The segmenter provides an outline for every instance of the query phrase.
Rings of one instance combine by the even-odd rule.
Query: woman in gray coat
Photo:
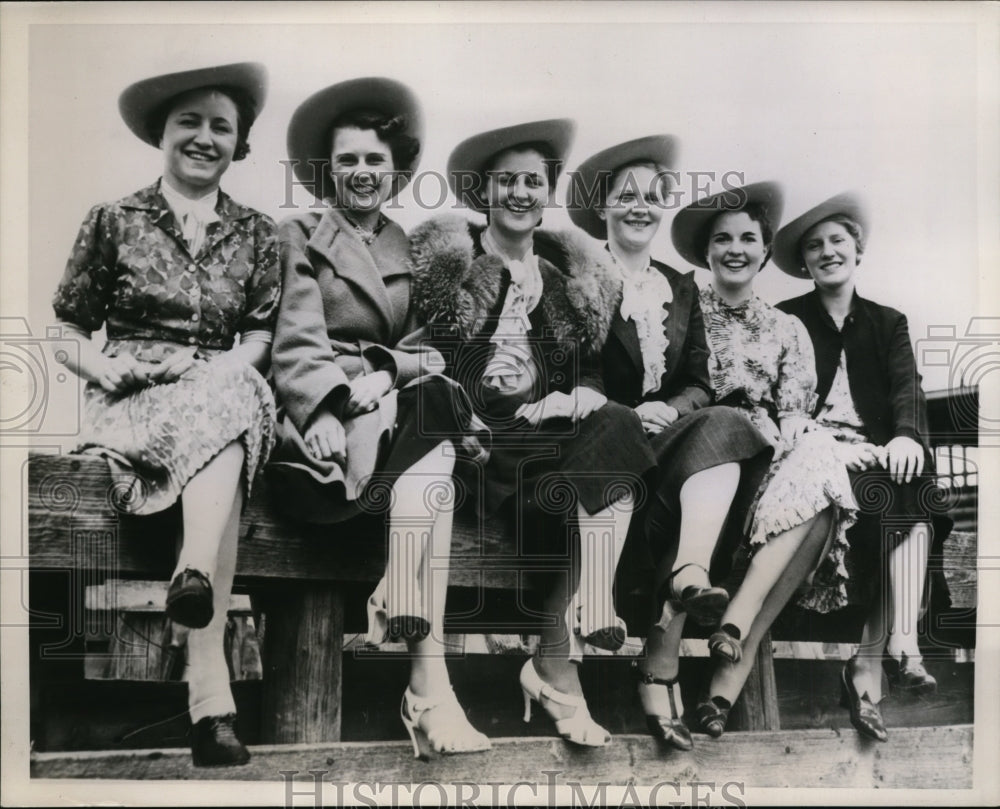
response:
[[[455,454],[451,439],[467,429],[469,408],[460,386],[435,372],[445,366],[439,352],[421,345],[410,310],[409,242],[403,230],[381,213],[381,206],[404,186],[418,159],[421,122],[416,100],[406,86],[384,78],[360,78],[328,87],[306,100],[291,118],[287,144],[296,174],[328,207],[294,215],[279,225],[280,257],[284,282],[272,357],[280,409],[278,442],[269,471],[277,502],[296,518],[315,523],[337,523],[363,512],[388,510],[387,573],[368,602],[369,642],[404,638],[412,657],[410,683],[402,701],[401,716],[418,756],[428,747],[445,754],[489,749],[489,740],[471,727],[451,688],[441,642],[455,493],[452,475]]]

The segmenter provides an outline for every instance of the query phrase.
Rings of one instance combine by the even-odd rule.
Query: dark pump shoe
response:
[[[191,746],[194,767],[232,766],[246,764],[250,759],[250,753],[237,737],[235,730],[236,715],[231,714],[220,716],[209,716],[198,721],[193,727],[191,733]]]
[[[194,568],[184,568],[171,582],[166,598],[166,614],[174,622],[193,629],[205,628],[212,620],[214,613],[212,588],[207,576]]]
[[[859,696],[850,674],[850,663],[842,669],[841,680],[841,707],[849,709],[851,722],[857,731],[862,735],[880,742],[887,742],[887,732],[879,708],[871,700],[867,692]]]
[[[718,696],[703,699],[696,708],[696,716],[698,727],[701,731],[714,738],[720,738],[725,730],[732,704],[725,698]]]
[[[930,694],[937,690],[937,683],[935,678],[926,671],[921,660],[913,661],[903,652],[900,661],[890,656],[883,661],[883,667],[886,672],[890,685],[906,694],[914,696]]]
[[[666,689],[670,706],[670,716],[649,713],[644,710],[647,727],[651,735],[659,742],[679,750],[685,751],[693,749],[693,741],[690,731],[682,720],[683,706],[676,677],[670,680],[659,678],[640,669],[637,664],[633,662],[633,669],[640,691],[640,702],[642,686],[650,688],[654,686]]]

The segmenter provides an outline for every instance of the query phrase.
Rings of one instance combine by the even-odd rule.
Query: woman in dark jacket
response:
[[[273,361],[279,404],[279,442],[268,470],[279,504],[294,518],[316,523],[336,523],[363,512],[388,511],[387,573],[368,602],[369,643],[405,639],[411,656],[410,681],[401,704],[401,716],[418,756],[429,747],[444,754],[488,750],[490,741],[470,725],[451,688],[442,642],[454,494],[452,440],[461,437],[469,421],[462,391],[453,381],[433,372],[445,367],[440,355],[420,341],[410,300],[409,242],[402,229],[381,212],[382,205],[404,186],[418,160],[422,125],[418,103],[406,86],[384,78],[362,78],[335,84],[311,96],[296,111],[289,125],[288,146],[297,176],[328,206],[289,217],[279,227],[283,289],[275,333]]]
[[[182,503],[183,539],[166,601],[167,616],[176,624],[188,627],[186,672],[194,766],[242,765],[251,757],[236,735],[236,713],[223,646],[237,551],[240,512],[274,440],[274,403],[265,379],[279,287],[275,223],[270,218],[229,198],[218,186],[228,167],[248,154],[247,136],[266,99],[266,69],[258,63],[239,63],[153,77],[132,85],[122,93],[118,106],[127,125],[143,141],[163,150],[164,173],[156,183],[116,202],[94,206],[82,226],[53,302],[57,317],[80,343],[79,360],[72,369],[87,381],[84,422],[78,450],[106,456],[121,497],[118,506],[134,514],[153,514]],[[108,338],[100,352],[89,336],[104,327]]]
[[[717,625],[729,600],[727,590],[710,584],[709,568],[720,578],[740,540],[746,512],[774,451],[766,439],[740,414],[729,407],[711,407],[713,394],[707,366],[708,350],[697,289],[693,278],[650,258],[651,244],[664,215],[668,170],[673,160],[674,138],[661,134],[609,147],[583,162],[572,177],[568,207],[573,221],[597,239],[607,239],[607,248],[623,277],[623,298],[603,350],[605,391],[609,398],[633,408],[640,418],[658,463],[656,478],[641,519],[633,521],[633,536],[641,535],[658,565],[653,592],[657,593],[644,656],[636,664],[639,694],[651,734],[672,746],[688,750],[692,745],[691,734],[681,719],[683,707],[677,682],[679,646],[686,616],[708,627]]]
[[[620,281],[600,253],[573,236],[537,232],[574,129],[571,121],[553,119],[496,130],[469,138],[453,150],[448,176],[458,199],[488,216],[487,228],[476,227],[459,218],[442,218],[425,223],[412,234],[416,297],[436,343],[448,361],[448,372],[464,385],[480,417],[492,432],[491,456],[484,471],[482,513],[503,512],[515,518],[525,547],[540,549],[539,527],[575,521],[572,552],[578,559],[580,581],[574,592],[562,570],[546,598],[546,610],[560,619],[543,631],[538,655],[524,665],[520,678],[529,718],[532,698],[543,706],[564,738],[580,745],[604,746],[611,736],[590,717],[572,660],[581,660],[583,641],[612,650],[622,646],[626,630],[614,611],[611,587],[628,528],[635,489],[653,461],[638,418],[632,410],[605,400],[599,355],[620,297]]]
[[[860,510],[858,523],[847,534],[852,548],[847,563],[869,592],[871,608],[858,651],[842,672],[842,692],[854,725],[862,734],[884,741],[887,735],[878,707],[881,697],[881,672],[884,665],[892,684],[911,694],[934,692],[937,683],[924,667],[917,643],[917,625],[931,542],[940,547],[952,526],[933,476],[933,459],[927,444],[926,404],[904,314],[858,296],[854,278],[870,231],[864,204],[856,195],[846,193],[827,200],[783,227],[775,237],[775,261],[787,274],[815,281],[812,292],[777,305],[804,322],[815,350],[818,400],[813,414],[818,423],[836,435],[841,458],[850,471]]]

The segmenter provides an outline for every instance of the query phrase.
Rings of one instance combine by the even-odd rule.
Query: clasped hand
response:
[[[537,402],[522,405],[515,411],[515,415],[526,420],[529,424],[536,425],[547,419],[563,417],[578,421],[582,420],[601,407],[607,402],[607,397],[590,387],[575,387],[569,394],[554,391]]]
[[[680,417],[676,408],[661,401],[649,401],[638,405],[635,409],[636,414],[640,417],[645,432],[651,434],[657,434],[675,422]]]
[[[178,350],[161,362],[153,363],[142,361],[129,354],[122,354],[115,357],[105,358],[98,375],[97,381],[103,389],[111,393],[123,393],[129,390],[159,383],[167,383],[175,381],[196,364],[195,348]]]
[[[308,450],[317,459],[336,462],[342,465],[346,462],[346,434],[342,421],[332,413],[325,410],[317,414],[306,429],[303,439]],[[379,400],[391,390],[393,385],[392,375],[385,371],[378,371],[374,373],[357,377],[348,384],[347,398],[343,408],[344,419],[370,412],[378,406]]]

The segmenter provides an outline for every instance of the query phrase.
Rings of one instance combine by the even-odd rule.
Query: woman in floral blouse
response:
[[[66,332],[80,340],[79,359],[69,366],[86,381],[84,427],[78,450],[105,455],[123,492],[122,507],[134,514],[154,514],[182,501],[183,541],[167,596],[167,614],[174,622],[192,629],[188,637],[189,712],[194,725],[191,744],[195,766],[244,764],[250,756],[235,734],[235,708],[222,644],[236,559],[240,511],[256,474],[273,444],[274,403],[261,373],[266,369],[279,287],[276,227],[270,218],[237,203],[218,188],[229,163],[248,154],[247,136],[266,96],[266,72],[262,64],[242,63],[153,77],[128,87],[118,102],[124,121],[140,139],[163,150],[164,174],[156,183],[116,202],[94,206],[83,223],[54,299],[54,310]],[[108,339],[100,351],[89,336],[104,326]]]
[[[568,208],[574,222],[597,239],[607,239],[607,250],[623,276],[623,294],[603,349],[605,392],[611,400],[627,405],[638,415],[658,463],[656,476],[639,519],[633,520],[633,534],[650,554],[647,564],[656,567],[654,603],[645,652],[635,664],[639,695],[651,735],[673,748],[691,749],[691,734],[684,722],[678,675],[681,636],[687,617],[702,625],[716,627],[730,599],[726,590],[710,582],[709,571],[718,582],[727,574],[727,562],[741,538],[743,520],[771,459],[773,448],[757,429],[732,408],[713,406],[707,344],[695,279],[651,258],[651,245],[664,215],[668,167],[672,165],[676,141],[668,135],[656,135],[612,146],[585,160],[572,176]]]
[[[762,635],[822,557],[813,585],[799,601],[802,606],[825,612],[846,604],[845,531],[855,520],[856,508],[845,466],[831,462],[833,441],[826,432],[809,432],[816,377],[811,343],[800,322],[766,304],[753,294],[753,280],[769,258],[774,224],[781,218],[782,194],[776,183],[758,183],[702,199],[679,212],[672,225],[672,239],[679,253],[694,264],[711,269],[712,281],[701,292],[701,303],[710,350],[709,369],[717,400],[742,412],[775,447],[775,459],[758,496],[749,536],[750,561],[744,578],[708,644],[717,664],[707,696],[698,707],[698,724],[713,737],[722,734],[731,707],[746,680]]]

